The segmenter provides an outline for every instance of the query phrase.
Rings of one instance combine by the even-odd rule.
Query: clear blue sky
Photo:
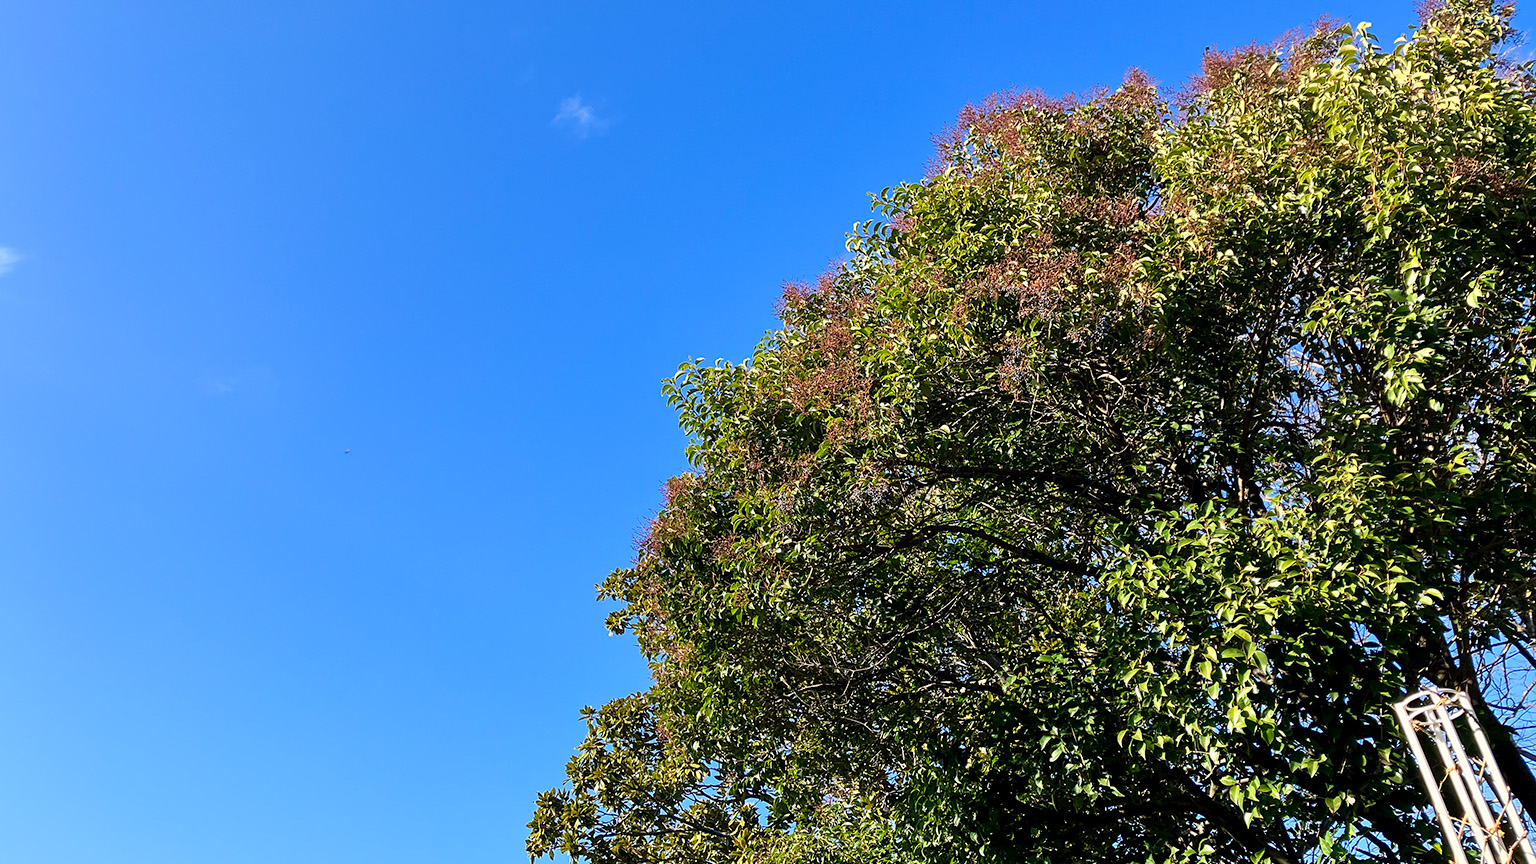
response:
[[[1202,48],[1263,40],[1324,13],[1373,21],[1388,43],[1412,21],[1411,2],[709,3],[8,0],[0,9],[0,504],[0,860],[9,864],[518,862],[535,793],[554,784],[582,731],[577,709],[644,687],[644,669],[630,641],[606,636],[591,586],[630,557],[633,537],[658,504],[660,482],[682,468],[682,442],[658,386],[687,356],[743,358],[766,327],[783,280],[811,278],[842,251],[844,232],[868,214],[866,192],[921,176],[930,141],[964,103],[1011,84],[1064,92],[1117,83],[1132,64],[1173,85],[1195,70]]]

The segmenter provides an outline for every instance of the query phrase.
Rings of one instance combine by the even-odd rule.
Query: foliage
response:
[[[528,851],[596,862],[1276,861],[1444,860],[1389,705],[1426,681],[1472,690],[1520,799],[1536,807],[1536,783],[1520,755],[1521,676],[1530,673],[1536,540],[1536,372],[1533,85],[1527,69],[1500,60],[1512,10],[1463,1],[1428,9],[1414,35],[1384,49],[1363,24],[1205,58],[1205,73],[1171,103],[1134,70],[1119,89],[1076,100],[1012,93],[963,112],[927,179],[876,195],[880,215],[849,239],[850,260],[815,284],[786,289],[781,320],[746,364],[686,364],[665,389],[690,437],[691,472],[674,479],[633,566],[613,573],[600,591],[623,604],[608,626],[635,634],[655,673],[652,689],[587,712],[589,731],[561,787],[540,796]]]

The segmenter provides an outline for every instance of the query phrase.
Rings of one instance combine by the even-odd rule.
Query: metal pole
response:
[[[1517,864],[1536,864],[1536,857],[1520,807],[1513,799],[1466,693],[1458,691],[1431,688],[1412,694],[1392,706],[1416,763],[1455,864],[1466,864],[1465,833],[1470,832],[1486,864]],[[1445,776],[1438,779],[1421,741],[1421,733],[1431,739]],[[1463,814],[1458,818],[1450,812],[1440,787],[1449,782]],[[1456,726],[1457,719],[1464,719],[1476,746],[1476,756],[1469,753]],[[1492,802],[1482,787],[1486,785],[1492,794]]]
[[[1409,704],[1428,694],[1420,692],[1394,704],[1394,710],[1419,770],[1424,785],[1430,799],[1455,864],[1468,864],[1460,837],[1461,831],[1454,823],[1447,806],[1441,794],[1438,781],[1433,776],[1431,765],[1425,754],[1413,719],[1409,712]]]

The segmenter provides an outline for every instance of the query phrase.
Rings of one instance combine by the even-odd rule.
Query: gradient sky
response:
[[[1013,84],[1058,93],[1117,83],[1132,64],[1173,86],[1195,70],[1202,48],[1265,40],[1326,13],[1375,23],[1388,44],[1412,22],[1411,2],[710,3],[10,0],[0,6],[0,415],[0,860],[12,864],[518,862],[535,793],[556,784],[582,730],[578,710],[645,686],[645,670],[630,640],[606,636],[592,585],[626,560],[666,477],[682,469],[682,441],[658,384],[689,356],[744,358],[767,327],[783,280],[810,278],[843,252],[844,232],[868,215],[867,192],[921,176],[931,140],[963,104]]]

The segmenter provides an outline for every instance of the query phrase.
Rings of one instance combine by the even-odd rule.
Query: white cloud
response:
[[[205,394],[211,396],[224,396],[240,391],[268,391],[276,389],[278,385],[276,377],[270,368],[263,366],[256,366],[238,371],[209,372],[198,377],[197,383]]]
[[[570,129],[579,139],[606,132],[610,124],[609,120],[598,115],[592,106],[585,103],[580,94],[561,100],[559,110],[551,122],[555,125]]]
[[[11,270],[17,262],[21,260],[22,256],[14,250],[8,247],[0,247],[0,276],[3,276]]]

